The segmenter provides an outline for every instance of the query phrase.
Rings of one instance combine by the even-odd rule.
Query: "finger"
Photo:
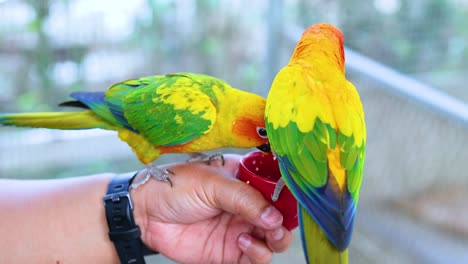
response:
[[[225,162],[223,166],[222,165],[222,169],[226,171],[228,176],[235,178],[239,167],[241,156],[236,154],[225,154],[224,156],[224,160]]]
[[[265,240],[265,229],[257,227],[256,227],[252,230],[251,235],[254,237],[260,240]]]
[[[292,241],[293,237],[291,232],[287,230],[284,226],[282,226],[274,230],[269,230],[265,231],[265,240],[269,248],[274,252],[284,252],[290,245]]]
[[[219,177],[217,181],[211,181],[211,188],[214,206],[230,213],[240,216],[250,223],[258,227],[264,228],[269,230],[278,228],[282,224],[283,218],[282,214],[277,209],[270,205],[268,201],[262,196],[260,192],[242,181]]]
[[[244,253],[243,257],[248,259],[250,263],[270,263],[272,259],[272,253],[266,244],[262,241],[252,237],[246,233],[242,233],[238,239],[238,243],[240,250]],[[241,261],[242,262],[248,262],[246,261]]]

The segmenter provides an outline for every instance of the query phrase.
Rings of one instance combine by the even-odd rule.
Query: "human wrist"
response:
[[[134,208],[133,214],[136,225],[140,227],[141,233],[141,238],[144,244],[148,247],[152,248],[147,230],[148,230],[148,221],[147,198],[146,200],[147,194],[147,190],[146,186],[140,186],[138,189],[130,188],[129,193],[130,191],[130,196],[132,200]],[[133,181],[135,183],[135,179],[145,175],[147,170],[139,171]]]
[[[135,220],[135,200],[131,195],[130,185],[137,174],[130,174],[126,175],[118,175],[112,178],[108,186],[104,201],[106,216],[109,229],[109,237],[113,242],[120,259],[121,263],[145,263],[144,256],[158,253],[149,249],[143,244],[142,237],[142,233],[139,225]],[[143,218],[138,214],[139,222]],[[136,201],[145,201],[140,199]]]

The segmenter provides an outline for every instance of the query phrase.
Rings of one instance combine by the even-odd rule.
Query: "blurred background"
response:
[[[115,82],[147,75],[186,71],[209,74],[225,80],[233,86],[266,96],[270,85],[277,71],[286,64],[303,29],[313,23],[325,21],[340,26],[345,36],[348,78],[358,87],[366,113],[368,133],[366,164],[355,230],[350,252],[351,263],[468,263],[468,173],[466,168],[468,156],[468,0],[358,0],[350,1],[304,0],[251,1],[187,0],[96,0],[0,0],[0,112],[47,111],[58,110],[57,104],[69,99],[68,94],[76,90],[102,91]],[[119,141],[114,133],[100,130],[62,131],[0,127],[0,178],[58,178],[105,172],[127,172],[143,168],[127,145]],[[275,256],[274,263],[304,263],[297,229],[294,244],[287,252]],[[165,155],[158,163],[187,159],[179,155]],[[161,256],[148,258],[155,263],[172,263]],[[245,153],[250,150],[233,150],[229,152]]]

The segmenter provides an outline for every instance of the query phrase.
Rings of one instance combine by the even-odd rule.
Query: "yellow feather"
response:
[[[303,73],[303,68],[297,65],[288,65],[279,72],[271,87],[281,87],[281,89],[276,89],[274,93],[270,93],[266,108],[275,110],[266,111],[267,118],[273,125],[275,129],[279,127],[286,127],[291,121],[296,122],[300,131],[304,133],[311,131],[315,123],[317,117],[321,119],[323,123],[334,124],[333,110],[330,106],[327,94],[327,90],[323,86],[322,82],[307,77],[308,75]]]
[[[327,150],[328,166],[331,173],[330,177],[334,177],[338,185],[341,192],[343,192],[345,187],[346,179],[346,173],[344,169],[341,164],[341,155],[340,150],[338,146],[336,146],[336,148],[332,150],[330,149]]]
[[[138,158],[143,164],[147,164],[155,160],[159,157],[161,153],[159,149],[155,147],[150,143],[142,136],[138,134],[132,132],[126,129],[118,129],[118,135],[120,139],[128,144],[132,149],[135,153]]]
[[[310,264],[348,264],[348,249],[344,250],[343,252],[339,252],[330,242],[322,230],[309,215],[303,207],[301,207],[302,212],[301,214],[302,218],[301,218],[304,237],[306,250],[308,254],[308,258],[307,262]]]
[[[99,128],[112,130],[116,130],[116,127],[107,122],[90,110],[75,112],[49,112],[27,113],[7,114],[0,116],[2,120],[1,124],[28,127],[34,127],[58,129],[78,129]]]

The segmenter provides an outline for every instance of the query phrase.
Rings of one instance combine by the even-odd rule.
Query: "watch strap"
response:
[[[104,200],[105,209],[107,222],[109,227],[109,238],[113,241],[121,263],[131,264],[140,263],[145,264],[144,255],[157,254],[158,253],[152,251],[145,246],[142,241],[140,228],[136,224],[133,215],[133,204],[130,196],[129,189],[131,183],[133,179],[138,173],[138,172],[133,175],[117,175],[110,181]]]

